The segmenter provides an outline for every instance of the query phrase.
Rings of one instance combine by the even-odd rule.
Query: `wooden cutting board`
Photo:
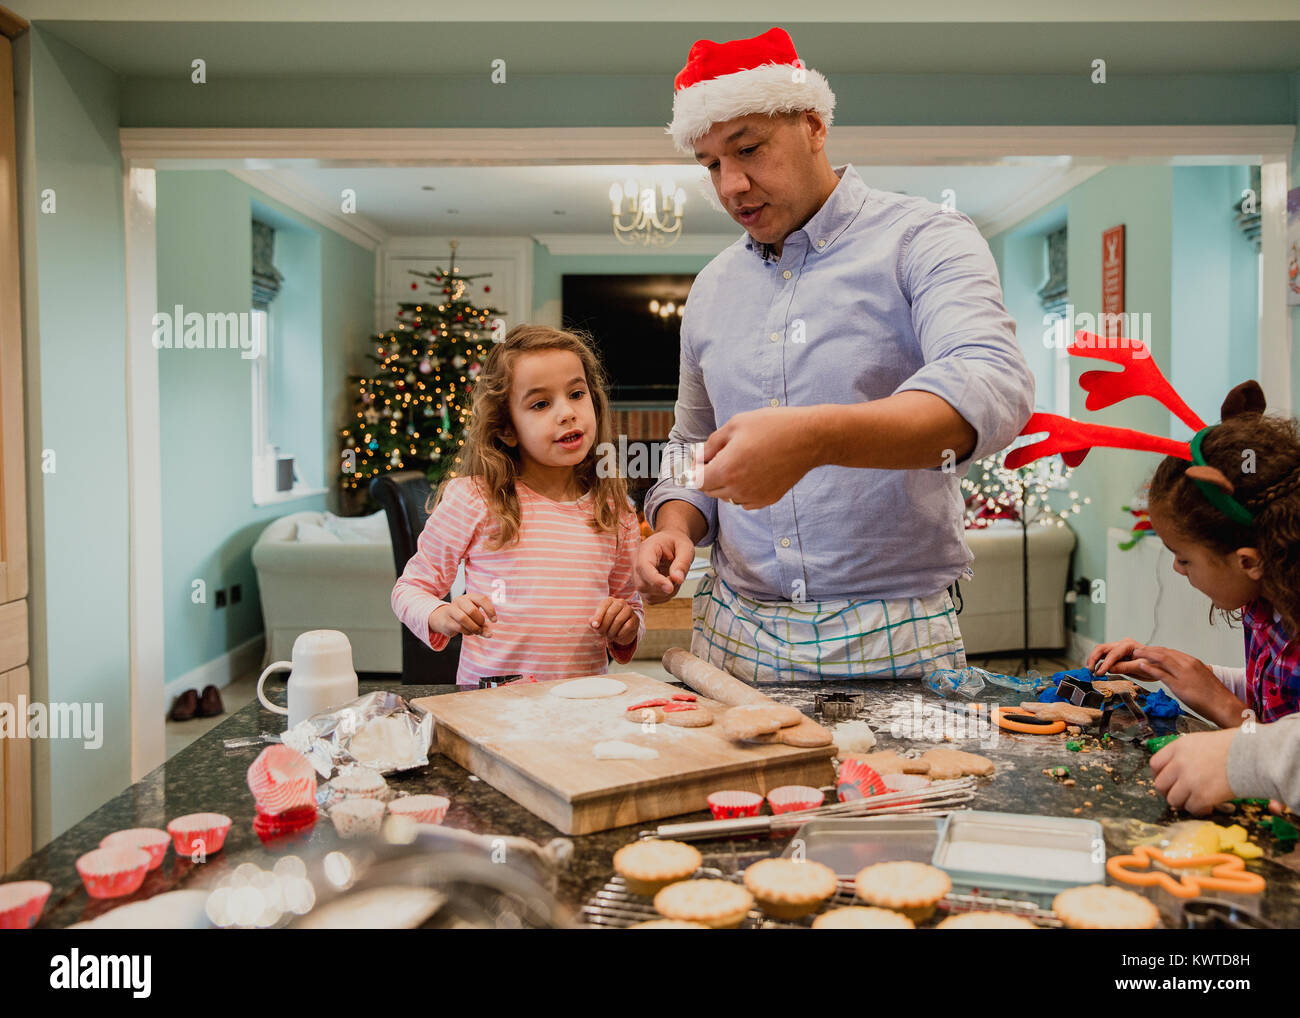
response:
[[[833,747],[802,749],[778,745],[743,746],[723,737],[719,723],[695,730],[660,724],[651,731],[627,719],[627,707],[650,698],[668,698],[682,689],[637,673],[621,672],[609,675],[627,684],[627,692],[614,697],[572,701],[550,695],[553,682],[538,682],[421,698],[413,701],[435,717],[437,750],[566,834],[584,834],[704,809],[710,793],[728,788],[765,793],[772,788],[792,784],[822,786],[834,781]],[[660,756],[649,760],[603,760],[591,755],[595,743],[616,739],[657,750]]]

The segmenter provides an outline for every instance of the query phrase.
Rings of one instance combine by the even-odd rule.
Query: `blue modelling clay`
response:
[[[1182,713],[1181,708],[1177,702],[1162,690],[1157,689],[1148,693],[1143,709],[1149,718],[1173,718]]]

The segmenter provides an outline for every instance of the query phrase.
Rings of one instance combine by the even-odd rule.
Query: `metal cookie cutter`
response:
[[[1057,688],[1057,695],[1065,698],[1073,705],[1090,709],[1102,709],[1106,698],[1102,692],[1084,687],[1069,679],[1062,679]]]
[[[828,720],[843,720],[855,718],[861,711],[865,704],[865,693],[853,693],[837,692],[827,694],[815,693],[814,710]]]

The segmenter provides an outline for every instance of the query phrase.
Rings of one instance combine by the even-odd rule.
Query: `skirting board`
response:
[[[166,684],[164,689],[165,701],[169,708],[174,698],[186,690],[191,689],[201,692],[206,685],[213,685],[220,689],[228,686],[236,679],[248,674],[259,672],[265,639],[262,633],[224,654],[205,663]]]

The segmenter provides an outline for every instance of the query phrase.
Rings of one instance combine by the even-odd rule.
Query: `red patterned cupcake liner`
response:
[[[851,757],[841,764],[837,790],[837,796],[840,801],[847,801],[884,793],[887,789],[883,779],[879,773],[869,766]]]
[[[789,785],[772,789],[768,792],[767,800],[774,814],[778,814],[814,808],[823,805],[825,797],[821,790],[811,786]]]
[[[764,800],[763,796],[753,792],[734,790],[724,790],[712,794],[706,799],[714,819],[728,819],[757,816],[761,809]]]
[[[232,823],[229,817],[216,813],[195,813],[176,818],[168,824],[166,830],[172,837],[174,847],[178,855],[190,857],[200,850],[206,855],[214,854],[221,850]]]
[[[19,929],[28,929],[36,924],[53,887],[45,881],[19,881],[0,885],[0,930]]]
[[[75,865],[89,896],[100,899],[115,898],[131,894],[141,886],[149,869],[150,855],[142,849],[124,848],[100,848],[83,855],[76,860]]]
[[[157,828],[135,828],[115,832],[104,837],[99,844],[99,848],[134,848],[142,850],[150,855],[149,871],[153,871],[161,865],[167,849],[172,840],[168,832]]]

